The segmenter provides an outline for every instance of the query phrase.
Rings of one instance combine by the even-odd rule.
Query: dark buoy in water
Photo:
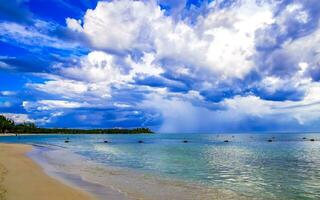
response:
[[[225,143],[229,142],[229,140],[224,140]]]
[[[183,140],[183,143],[188,143],[188,140]]]
[[[109,143],[109,141],[105,140],[104,143]]]
[[[141,140],[139,140],[138,143],[145,143]]]
[[[232,139],[233,138],[236,136],[232,135]]]
[[[63,141],[66,143],[67,143],[71,142],[68,140]]]
[[[269,139],[268,142],[273,142],[273,140]]]
[[[301,139],[305,140],[308,138],[304,137]]]
[[[311,142],[312,140],[312,142],[316,140],[314,139],[310,139]]]

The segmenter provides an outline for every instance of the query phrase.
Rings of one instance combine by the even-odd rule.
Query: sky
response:
[[[237,132],[282,131],[320,131],[320,5],[318,0],[143,0],[111,0],[107,1],[87,0],[0,0],[0,113],[20,123],[25,122],[33,122],[42,127],[64,127],[77,128],[148,127],[158,132]]]

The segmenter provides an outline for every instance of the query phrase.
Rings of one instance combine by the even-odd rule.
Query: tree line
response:
[[[104,129],[81,129],[59,128],[45,128],[37,127],[36,124],[30,122],[26,122],[21,124],[17,124],[12,120],[2,115],[0,115],[0,133],[14,133],[18,134],[25,133],[49,134],[137,134],[154,133],[148,128],[144,128],[124,129],[120,128]]]

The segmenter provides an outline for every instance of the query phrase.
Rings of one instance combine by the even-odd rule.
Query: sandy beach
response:
[[[43,170],[29,158],[25,154],[30,151],[31,151],[32,147],[27,145],[17,144],[0,144],[0,200],[55,200],[59,199],[68,200],[92,200],[95,198],[84,192],[61,183],[45,174]]]

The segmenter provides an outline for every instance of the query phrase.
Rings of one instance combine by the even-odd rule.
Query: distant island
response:
[[[20,124],[16,124],[13,120],[9,119],[2,115],[0,115],[0,133],[8,133],[25,134],[29,133],[36,134],[149,134],[154,133],[148,128],[143,128],[125,129],[121,128],[101,129],[80,129],[58,128],[44,128],[38,127],[33,123],[27,122]]]

